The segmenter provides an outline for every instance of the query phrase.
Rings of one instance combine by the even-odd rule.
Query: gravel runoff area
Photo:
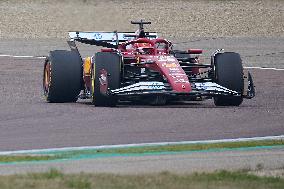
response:
[[[67,31],[73,30],[92,31],[111,31],[115,29],[119,31],[132,31],[135,27],[129,24],[130,20],[134,20],[143,19],[152,21],[153,25],[149,29],[159,32],[163,36],[176,39],[185,39],[196,37],[242,37],[263,36],[284,37],[284,1],[278,0],[236,0],[232,1],[214,0],[157,0],[153,1],[147,0],[127,0],[123,1],[117,0],[106,0],[102,1],[98,0],[1,0],[0,5],[0,39],[15,38],[66,38]]]

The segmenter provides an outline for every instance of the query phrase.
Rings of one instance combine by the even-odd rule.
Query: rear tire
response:
[[[107,94],[103,94],[100,89],[101,85],[100,79],[101,75],[100,74],[102,70],[105,70],[107,74],[106,78],[107,82],[107,88],[111,90],[116,89],[120,87],[121,67],[121,57],[117,54],[106,52],[98,52],[95,56],[95,60],[92,77],[92,84],[93,88],[92,93],[92,103],[96,106],[108,107],[112,107],[116,106],[118,100],[115,96]]]
[[[230,52],[226,52],[224,53],[216,54],[214,62],[216,64],[214,65],[215,71],[215,78],[214,78],[216,83],[227,88],[238,92],[242,94],[243,92],[244,85],[243,76],[243,71],[242,62],[239,54],[238,53]],[[217,106],[238,106],[242,103],[243,99],[244,98],[240,96],[234,97],[236,96],[217,96],[215,97],[214,98],[214,104]]]
[[[76,102],[81,89],[82,83],[82,64],[80,56],[76,53],[71,51],[59,50],[51,51],[48,58],[47,58],[44,66],[43,81],[43,85],[44,95],[48,102],[56,103],[65,102]]]

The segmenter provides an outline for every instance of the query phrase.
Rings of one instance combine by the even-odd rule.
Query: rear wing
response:
[[[69,32],[69,36],[71,40],[73,40],[88,44],[93,45],[101,46],[109,48],[117,48],[119,44],[120,44],[127,41],[133,40],[137,38],[137,34],[134,32],[115,32],[117,31],[111,32],[80,32],[76,31],[78,32]],[[158,36],[156,32],[145,32],[145,37],[150,39],[154,39],[158,38]]]

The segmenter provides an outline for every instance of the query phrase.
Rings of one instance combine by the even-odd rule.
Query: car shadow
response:
[[[109,107],[112,108],[159,108],[157,109],[162,108],[186,108],[197,109],[195,108],[202,109],[209,109],[207,108],[216,109],[224,109],[237,108],[254,107],[254,106],[243,104],[242,105],[238,107],[230,106],[215,106],[213,100],[206,100],[204,101],[173,101],[168,103],[164,105],[148,105],[144,103],[127,101],[123,101],[118,103],[117,106],[113,107]],[[91,101],[87,100],[81,100],[76,103],[78,103],[91,106],[94,106]],[[96,107],[97,108],[106,108],[104,107]]]

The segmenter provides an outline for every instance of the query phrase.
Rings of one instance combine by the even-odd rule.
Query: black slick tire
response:
[[[50,51],[49,57],[45,61],[43,77],[43,88],[45,97],[48,102],[56,103],[67,102],[76,102],[81,89],[82,83],[82,61],[79,55],[75,52],[71,51],[60,50]]]
[[[242,94],[243,92],[244,85],[243,76],[243,68],[241,59],[239,54],[238,53],[230,52],[224,52],[226,53],[221,53],[216,55],[215,57],[214,64],[215,74],[214,78],[216,83],[222,86],[227,88],[238,92]],[[214,98],[214,104],[217,106],[239,106],[242,102],[244,97],[240,96],[217,96],[215,97]]]
[[[107,73],[107,82],[108,88],[109,90],[116,89],[120,87],[121,67],[121,58],[118,54],[106,52],[99,52],[95,54],[95,58],[93,70],[93,79],[92,77],[93,87],[92,102],[95,106],[108,107],[112,107],[116,106],[118,100],[115,95],[107,94],[102,94],[100,90],[100,84],[101,86],[100,79],[100,71],[104,69]]]

